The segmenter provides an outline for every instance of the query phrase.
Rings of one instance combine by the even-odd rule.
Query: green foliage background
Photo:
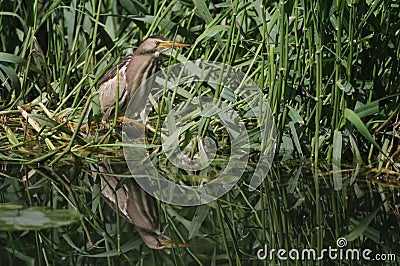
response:
[[[151,35],[159,35],[171,39],[178,38],[194,45],[189,50],[163,64],[169,64],[175,61],[202,59],[223,62],[240,68],[244,73],[248,73],[267,95],[277,123],[279,154],[286,157],[297,156],[313,157],[317,161],[319,157],[331,159],[334,146],[334,133],[338,132],[345,143],[337,154],[346,154],[358,160],[369,158],[374,154],[371,150],[369,134],[374,136],[378,149],[387,141],[397,141],[392,132],[398,132],[393,115],[399,109],[399,4],[395,1],[254,1],[245,2],[159,1],[141,3],[128,0],[112,1],[1,1],[1,42],[0,65],[1,92],[0,105],[1,110],[15,110],[16,106],[42,101],[55,117],[65,115],[65,110],[74,110],[67,113],[68,119],[74,120],[81,110],[89,93],[96,90],[96,83],[105,71],[122,56],[128,54],[143,39]],[[355,112],[346,112],[346,108]]]

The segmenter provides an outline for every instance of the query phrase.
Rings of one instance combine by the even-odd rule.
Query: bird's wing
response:
[[[127,96],[126,93],[126,68],[130,61],[133,57],[133,55],[128,55],[122,59],[118,64],[113,67],[108,71],[106,73],[103,77],[99,82],[99,99],[101,107],[106,113],[106,115],[110,115],[115,107],[116,101],[116,90],[118,84],[119,92],[119,102],[123,102],[123,99]],[[117,75],[117,71],[119,72],[119,76]]]
[[[119,61],[117,65],[115,65],[104,74],[104,76],[100,79],[99,84],[100,86],[104,83],[110,80],[115,78],[116,76],[117,69],[120,70],[130,62],[133,57],[133,54],[131,54],[126,56]]]
[[[120,214],[125,217],[128,221],[132,223],[132,219],[128,215],[127,210],[126,212],[127,206],[127,202],[128,194],[126,185],[122,185],[118,190],[117,188],[121,180],[116,176],[110,174],[114,172],[110,165],[107,161],[103,160],[103,163],[97,166],[97,170],[95,166],[91,165],[92,170],[94,175],[94,180],[99,174],[100,178],[101,186],[101,193],[105,200],[108,205],[115,211],[117,206],[118,206]]]

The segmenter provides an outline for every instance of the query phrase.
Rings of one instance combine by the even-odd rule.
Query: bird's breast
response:
[[[136,56],[131,60],[127,66],[126,73],[127,86],[128,94],[130,99],[129,110],[135,112],[140,112],[144,107],[150,92],[153,86],[153,79],[148,79],[156,72],[158,64],[158,57],[151,55],[139,55],[141,56]]]

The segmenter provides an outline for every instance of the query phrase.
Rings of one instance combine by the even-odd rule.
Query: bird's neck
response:
[[[132,54],[135,56],[148,56],[154,58],[158,58],[160,55],[160,51],[150,52],[141,52],[137,50]]]

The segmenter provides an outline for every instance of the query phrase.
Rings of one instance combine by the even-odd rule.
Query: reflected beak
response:
[[[191,246],[190,245],[185,243],[181,243],[177,244],[174,243],[170,240],[159,240],[162,248],[173,248],[178,246],[182,248],[187,247]]]
[[[162,47],[168,48],[177,47],[188,47],[191,45],[189,44],[181,43],[177,42],[167,41],[160,41],[159,45],[157,46]]]

